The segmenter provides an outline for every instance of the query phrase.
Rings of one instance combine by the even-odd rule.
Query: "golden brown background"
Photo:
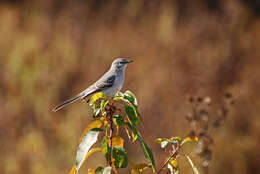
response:
[[[210,165],[210,174],[233,173],[239,174],[260,172],[260,93],[259,89],[260,85],[260,4],[258,0],[211,0],[181,0],[167,1],[137,0],[121,1],[93,0],[89,1],[79,0],[40,0],[36,1],[22,0],[6,0],[0,2],[0,150],[0,173],[41,174],[68,173],[74,162],[78,140],[81,133],[90,121],[92,117],[90,108],[84,102],[78,102],[56,113],[50,111],[55,105],[76,94],[98,78],[108,69],[113,59],[117,57],[131,57],[136,61],[127,68],[125,85],[122,91],[129,89],[135,93],[138,99],[140,112],[144,119],[144,126],[141,131],[154,153],[158,167],[165,158],[164,152],[154,140],[158,137],[184,136],[189,133],[189,125],[184,115],[191,110],[186,100],[188,95],[203,96],[212,96],[213,106],[218,106],[219,102],[226,91],[231,92],[236,102],[223,126],[214,135],[213,159]],[[131,159],[137,162],[144,160],[140,145],[127,142],[126,148]],[[106,164],[102,155],[97,153],[87,160],[80,172],[85,174],[88,168]],[[180,160],[180,173],[193,173],[186,161]],[[129,173],[129,168],[120,173]],[[198,164],[196,156],[193,161]]]

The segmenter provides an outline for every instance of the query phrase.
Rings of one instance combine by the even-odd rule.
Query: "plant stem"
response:
[[[113,130],[113,117],[114,113],[113,108],[113,104],[111,104],[109,110],[109,116],[110,122],[109,120],[110,133],[109,138],[110,142],[109,144],[111,145],[109,145],[111,148],[111,154],[109,164],[112,168],[112,158],[113,150],[112,145],[113,147],[112,141],[114,128]]]
[[[179,143],[176,148],[174,150],[171,156],[165,161],[156,174],[159,174],[162,170],[169,162],[171,159],[176,157],[178,153],[178,152],[180,149],[181,145]]]

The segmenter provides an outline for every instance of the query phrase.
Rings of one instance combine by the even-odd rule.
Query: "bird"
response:
[[[88,96],[92,95],[99,92],[103,92],[106,96],[111,97],[113,97],[116,93],[120,91],[123,86],[125,77],[125,70],[127,66],[129,63],[133,62],[133,60],[129,60],[122,58],[116,58],[112,63],[110,69],[100,78],[94,83],[87,88],[86,89],[75,96],[54,107],[52,111],[55,112],[81,99],[85,100]]]

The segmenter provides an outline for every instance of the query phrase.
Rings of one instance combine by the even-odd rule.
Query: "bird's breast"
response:
[[[114,84],[117,91],[117,92],[121,90],[123,86],[124,80],[124,73],[119,73],[121,74],[117,75],[117,78],[115,80],[115,84]]]
[[[108,96],[112,96],[111,97],[115,95],[116,93],[122,89],[124,81],[124,73],[119,73],[121,74],[117,74],[115,81],[112,87],[107,89],[106,91],[103,92]]]

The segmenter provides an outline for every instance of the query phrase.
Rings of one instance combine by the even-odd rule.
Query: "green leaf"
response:
[[[95,94],[91,97],[89,103],[91,107],[98,99],[105,98],[106,99],[107,98],[105,94],[101,92],[99,92]]]
[[[100,105],[100,109],[103,115],[105,112],[105,108],[109,101],[107,100],[102,100]]]
[[[94,131],[101,132],[104,130],[100,128],[94,128],[90,130]]]
[[[138,133],[139,134],[136,128],[134,127],[136,126],[132,126],[128,121],[127,123],[124,123],[132,130],[132,134],[131,134],[133,139],[133,143],[138,137]]]
[[[126,102],[128,101],[124,99],[124,96],[122,92],[117,92],[113,99],[114,101],[118,101],[121,100],[125,102]]]
[[[95,170],[95,174],[110,174],[111,173],[111,169],[113,169],[109,166],[105,167],[106,168],[99,166],[101,167],[97,167]]]
[[[199,172],[195,165],[193,163],[190,157],[186,155],[184,155],[188,160],[193,170],[194,174],[199,174]]]
[[[134,94],[130,91],[126,91],[123,95],[124,95],[124,99],[128,100],[128,101],[136,107],[138,106],[137,100]]]
[[[126,100],[121,96],[118,97],[114,97],[113,100],[115,101],[119,101],[120,100],[126,102],[128,101]]]
[[[124,126],[126,133],[129,139],[130,141],[131,139],[131,138],[128,128],[127,124],[125,122]]]
[[[120,147],[113,147],[113,160],[114,160],[113,162],[116,168],[125,168],[127,166],[128,162],[128,158],[126,153],[124,149]]]
[[[133,106],[133,108],[135,112],[137,118],[141,121],[143,121],[140,114],[138,112],[138,105],[136,96],[130,91],[129,90],[127,91],[122,95],[124,95],[124,99],[127,100],[128,103]]]
[[[104,169],[104,167],[100,166],[95,169],[95,174],[102,173]]]
[[[198,137],[194,136],[188,136],[190,137],[186,137],[181,143],[181,145],[182,145],[188,142],[197,142],[198,141]]]
[[[134,132],[132,132],[133,143],[135,140],[136,142],[137,137],[138,139],[138,134],[137,134]]]
[[[108,141],[108,137],[104,136],[102,143],[102,152],[104,155],[107,161],[110,161],[111,155],[111,147],[109,147]]]
[[[132,107],[125,105],[124,108],[125,106],[125,111],[130,121],[130,122],[134,127],[138,122],[138,116],[137,118],[134,110]]]
[[[136,129],[135,127],[128,123],[126,125],[130,128],[135,136],[137,136],[137,140],[138,140],[144,152],[145,156],[151,164],[152,166],[153,172],[155,172],[155,163],[152,151],[151,150],[147,145],[142,138],[140,134]]]
[[[143,140],[139,134],[137,139],[141,145],[141,146],[143,149],[145,156],[149,161],[150,163],[151,161],[153,172],[155,172],[155,163],[152,151],[151,150]]]
[[[124,120],[122,115],[115,115],[113,119],[114,124],[117,126],[122,126],[124,124]]]
[[[95,144],[97,140],[97,138],[99,134],[99,130],[98,130],[94,128],[98,128],[99,129],[102,125],[101,121],[99,120],[95,120],[97,121],[94,121],[87,127],[82,136],[80,140],[80,142],[78,150],[76,156],[76,171],[77,173],[79,169],[85,160],[88,153],[93,144]]]
[[[119,100],[123,101],[127,103],[133,108],[135,115],[137,119],[138,120],[142,121],[141,115],[138,113],[137,104],[137,100],[133,93],[129,91],[126,91],[124,94],[120,92],[121,93],[117,93],[115,97],[113,99],[114,101],[118,101]]]

